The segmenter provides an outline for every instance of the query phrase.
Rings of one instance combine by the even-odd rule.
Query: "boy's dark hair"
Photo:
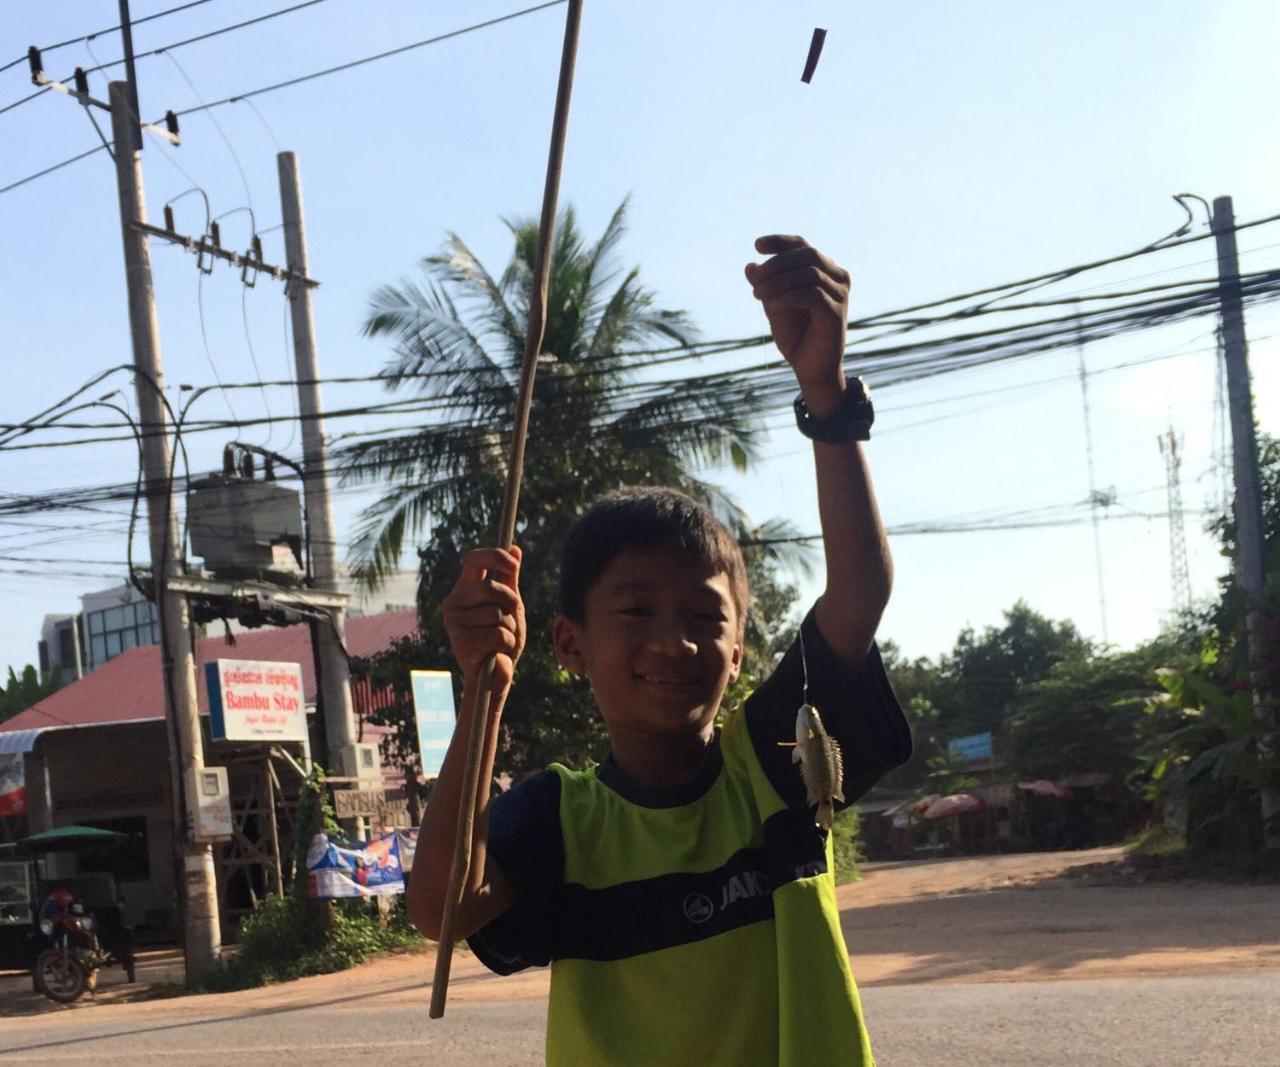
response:
[[[682,493],[668,488],[632,487],[611,492],[598,499],[572,526],[563,545],[558,585],[558,611],[575,623],[582,624],[587,593],[615,557],[625,549],[651,549],[672,545],[729,577],[731,594],[737,611],[739,630],[745,625],[749,596],[745,565],[740,546],[732,534],[705,505]]]

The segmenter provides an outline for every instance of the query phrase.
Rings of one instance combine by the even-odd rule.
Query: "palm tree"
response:
[[[560,218],[551,266],[546,336],[540,357],[530,422],[519,537],[528,552],[531,539],[545,543],[604,491],[626,483],[672,485],[707,501],[736,526],[745,519],[726,494],[695,476],[696,468],[731,462],[742,471],[754,457],[758,414],[707,378],[662,382],[644,371],[688,346],[696,332],[686,313],[657,307],[653,292],[640,284],[638,267],[622,273],[611,262],[625,231],[627,201],[621,203],[597,242],[588,246],[571,207]],[[352,552],[354,569],[375,586],[396,567],[407,538],[417,538],[429,523],[450,525],[483,541],[494,536],[521,360],[537,234],[536,220],[506,221],[515,243],[512,259],[496,281],[457,234],[450,234],[440,253],[421,260],[422,277],[378,288],[372,295],[364,335],[391,339],[394,355],[385,372],[389,390],[414,390],[439,419],[419,430],[350,446],[338,453],[347,483],[385,481],[389,490],[363,514]]]
[[[623,273],[612,263],[625,229],[625,200],[594,245],[584,240],[571,207],[560,218],[551,266],[546,335],[535,385],[517,535],[526,557],[521,582],[531,636],[517,675],[500,739],[499,766],[516,771],[560,760],[576,765],[602,754],[606,739],[586,683],[559,670],[547,638],[555,609],[555,559],[567,527],[601,494],[620,485],[657,484],[677,487],[709,503],[732,527],[766,542],[757,550],[761,603],[786,611],[791,602],[772,567],[785,549],[773,540],[791,531],[779,521],[753,528],[727,494],[697,477],[697,469],[728,462],[743,471],[755,456],[760,411],[737,392],[730,396],[712,376],[662,381],[655,364],[682,355],[696,333],[686,313],[660,308],[634,268]],[[459,572],[463,552],[495,538],[525,331],[537,232],[536,221],[507,222],[515,243],[511,261],[496,281],[457,235],[450,234],[441,252],[421,261],[421,277],[374,290],[365,335],[389,338],[395,354],[386,371],[389,389],[415,391],[437,420],[419,430],[347,447],[339,456],[346,482],[386,482],[388,491],[363,514],[353,551],[353,569],[374,585],[396,567],[407,537],[419,540],[430,523],[430,536],[420,547],[419,636],[358,668],[405,688],[408,668],[449,663],[448,643],[437,608]],[[748,629],[747,661],[770,660],[782,617]],[[407,753],[415,746],[412,711],[406,692],[403,705],[383,716]]]

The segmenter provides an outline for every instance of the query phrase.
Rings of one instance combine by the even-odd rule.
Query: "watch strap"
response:
[[[861,380],[854,378],[849,380],[840,406],[830,414],[822,418],[815,417],[807,409],[802,394],[797,395],[793,404],[798,429],[805,437],[825,443],[843,443],[869,440],[871,427],[874,421],[874,409],[870,398]]]

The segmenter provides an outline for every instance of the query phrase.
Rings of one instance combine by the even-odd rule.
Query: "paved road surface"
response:
[[[1280,976],[1275,971],[1236,976],[950,985],[879,986],[863,993],[881,1067],[1053,1067],[1082,1064],[1098,1067],[1258,1067],[1280,1063]],[[337,1057],[375,1056],[381,1064],[446,1064],[461,1067],[540,1063],[546,1001],[539,999],[455,1004],[440,1023],[427,1021],[424,1005],[358,995],[310,1005],[271,1010],[246,1018],[234,1016],[215,996],[171,1002],[174,1010],[147,1011],[162,1005],[120,1005],[109,1012],[87,1009],[0,1021],[0,1063],[113,1065],[270,1063],[338,1062]]]

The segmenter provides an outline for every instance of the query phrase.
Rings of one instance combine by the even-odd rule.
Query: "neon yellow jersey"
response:
[[[557,765],[525,781],[493,804],[489,850],[521,895],[518,904],[469,940],[480,959],[499,974],[550,962],[552,969],[546,1059],[549,1065],[753,1065],[874,1064],[836,906],[831,842],[805,806],[800,774],[779,742],[793,738],[795,713],[803,699],[803,670],[794,647],[773,675],[726,724],[697,779],[671,790],[641,792],[610,762],[580,773]],[[811,698],[846,752],[846,795],[851,801],[911,751],[906,725],[874,650],[854,678],[835,661],[810,618],[803,624]]]

